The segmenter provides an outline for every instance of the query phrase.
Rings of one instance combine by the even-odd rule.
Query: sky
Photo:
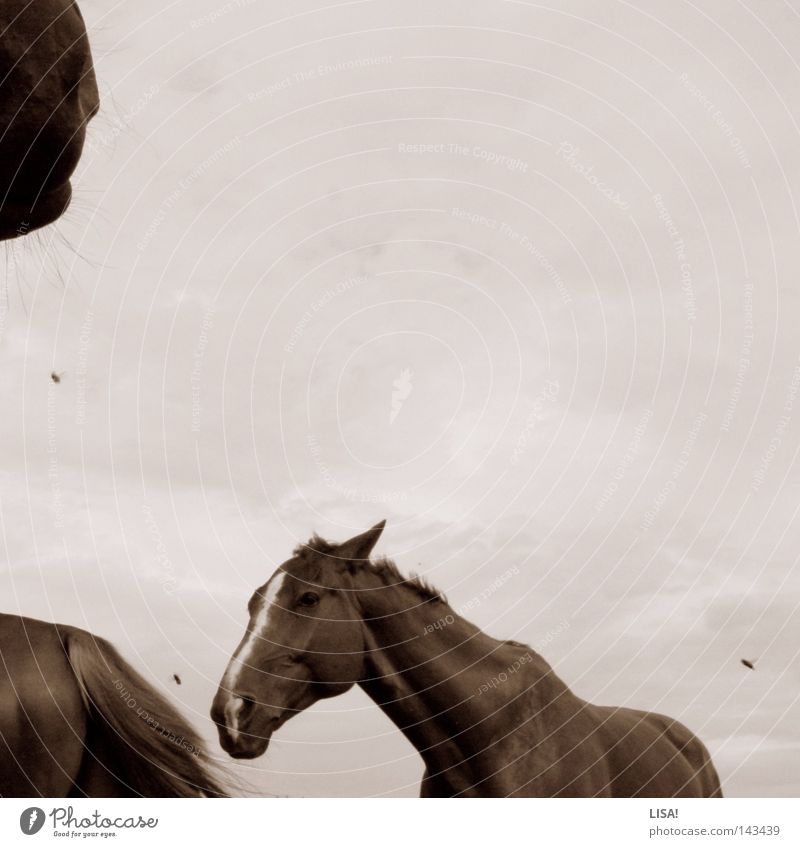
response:
[[[440,2],[365,0],[332,4],[204,0],[83,1],[104,107],[92,123],[69,214],[54,227],[7,246],[0,300],[0,441],[0,593],[5,611],[81,626],[108,638],[186,711],[219,757],[256,793],[297,796],[414,796],[423,770],[418,754],[360,689],[317,705],[279,730],[264,758],[241,764],[224,758],[207,712],[219,679],[243,631],[249,595],[314,531],[339,541],[387,518],[378,552],[425,576],[490,634],[536,645],[575,692],[595,702],[664,712],[688,724],[709,746],[728,796],[800,795],[800,568],[800,338],[797,334],[800,160],[800,15],[784,2],[625,3]]]

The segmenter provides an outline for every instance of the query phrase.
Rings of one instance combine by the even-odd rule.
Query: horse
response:
[[[386,521],[343,543],[331,543],[317,536],[298,548],[251,597],[246,632],[227,665],[210,710],[222,747],[232,758],[253,759],[265,753],[274,732],[316,701],[338,695],[358,684],[415,747],[425,764],[420,793],[424,797],[721,797],[720,781],[705,745],[684,725],[664,715],[620,707],[596,706],[574,695],[543,658],[522,642],[495,640],[455,612],[442,595],[418,577],[404,579],[390,559],[369,559]]]
[[[63,214],[70,202],[72,192],[70,180],[83,150],[87,123],[99,110],[99,97],[88,38],[83,18],[74,0],[3,0],[0,4],[0,240],[16,238],[51,223]]]
[[[14,615],[0,615],[0,796],[5,797],[178,797],[227,796],[226,779],[211,762],[198,735],[178,711],[120,656],[110,643],[86,631]]]

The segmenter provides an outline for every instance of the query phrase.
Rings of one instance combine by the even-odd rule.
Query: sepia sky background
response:
[[[222,758],[207,711],[219,679],[244,627],[249,594],[313,531],[337,540],[389,519],[378,550],[429,579],[488,633],[536,645],[576,693],[597,702],[662,711],[685,722],[709,745],[728,795],[800,796],[800,521],[800,287],[800,142],[800,14],[785,2],[399,2],[291,3],[203,0],[83,0],[103,99],[78,175],[73,208],[56,227],[7,246],[0,302],[0,591],[2,610],[82,626],[107,637],[184,707]],[[417,754],[366,696],[357,690],[313,707],[280,731],[262,760],[228,764],[256,791],[282,795],[415,795],[423,767]]]

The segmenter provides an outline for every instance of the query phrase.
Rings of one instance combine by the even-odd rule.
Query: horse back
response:
[[[64,796],[68,794],[80,769],[87,726],[87,717],[81,694],[65,652],[58,628],[53,624],[11,615],[0,615],[0,796]]]
[[[594,707],[602,732],[606,736],[610,776],[609,791],[610,796],[669,797],[722,797],[720,782],[707,748],[693,732],[680,722],[662,714],[624,708]]]

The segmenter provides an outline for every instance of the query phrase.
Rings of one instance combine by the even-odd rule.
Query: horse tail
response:
[[[62,632],[62,641],[88,711],[101,740],[104,761],[118,779],[136,794],[152,797],[228,796],[224,778],[209,758],[199,735],[189,722],[130,665],[124,660],[110,643],[85,631],[70,628]]]

